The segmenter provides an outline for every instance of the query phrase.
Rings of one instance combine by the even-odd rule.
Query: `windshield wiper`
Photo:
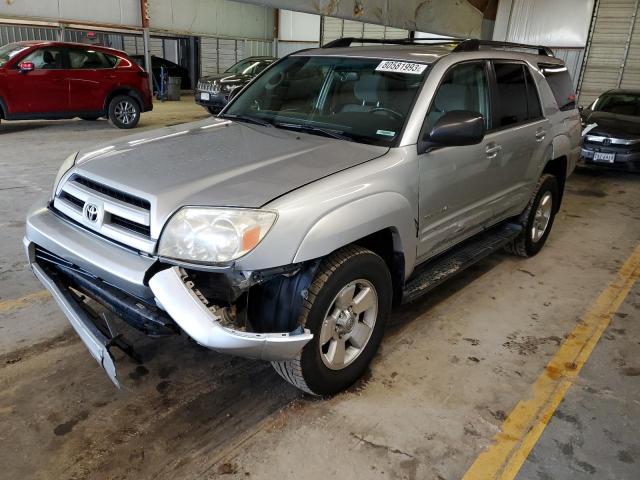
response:
[[[265,120],[260,119],[260,118],[247,115],[229,114],[219,115],[219,118],[228,119],[260,125],[269,127],[273,127],[273,124]]]
[[[286,123],[279,122],[272,124],[278,128],[296,130],[303,131],[311,133],[320,133],[326,136],[337,139],[349,141],[352,141],[352,139],[344,134],[340,131],[318,127],[311,125],[306,124]]]

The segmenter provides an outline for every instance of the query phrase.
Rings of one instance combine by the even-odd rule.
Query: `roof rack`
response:
[[[353,43],[389,44],[400,45],[446,45],[457,44],[452,52],[462,52],[477,51],[484,46],[496,48],[517,48],[537,51],[539,55],[554,57],[552,50],[548,47],[539,45],[539,46],[507,42],[486,40],[454,38],[412,38],[390,39],[343,37],[332,41],[322,46],[322,48],[334,48],[349,47]]]
[[[457,43],[465,41],[464,39],[454,38],[409,38],[391,39],[369,38],[344,37],[331,41],[321,47],[324,48],[334,48],[349,47],[353,43],[391,44],[402,45],[421,45],[427,43],[434,45],[448,45],[453,43]]]
[[[508,42],[486,40],[468,39],[461,42],[454,48],[453,52],[460,52],[475,51],[479,50],[482,46],[486,46],[496,48],[515,48],[533,50],[537,51],[539,55],[553,57],[555,56],[552,50],[548,47],[540,45],[532,45]]]

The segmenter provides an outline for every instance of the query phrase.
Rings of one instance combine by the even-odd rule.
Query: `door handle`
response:
[[[496,157],[498,153],[502,150],[502,146],[500,145],[496,145],[488,144],[485,151],[486,152],[487,158],[491,159]]]
[[[535,136],[537,141],[539,142],[543,140],[544,139],[546,135],[546,131],[542,130],[536,132]]]

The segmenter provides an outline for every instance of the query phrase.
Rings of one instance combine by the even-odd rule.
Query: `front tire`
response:
[[[347,388],[362,376],[376,352],[383,337],[385,325],[391,309],[392,299],[392,286],[391,277],[385,262],[372,251],[356,246],[348,246],[335,252],[323,260],[315,277],[308,290],[308,295],[303,305],[299,323],[313,333],[314,337],[303,349],[297,359],[272,363],[274,369],[287,381],[303,391],[316,395],[333,395]]]
[[[128,95],[119,95],[114,97],[109,104],[108,113],[109,119],[114,126],[121,129],[130,129],[136,127],[140,119],[140,107],[137,101],[132,97]]]
[[[505,247],[508,252],[521,257],[531,257],[537,254],[545,244],[551,230],[557,210],[559,199],[559,189],[556,177],[549,174],[545,174],[540,177],[528,206],[520,216],[519,221],[523,226],[523,231],[514,241]]]

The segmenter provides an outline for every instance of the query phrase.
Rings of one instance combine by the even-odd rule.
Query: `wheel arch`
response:
[[[2,97],[0,97],[0,119],[6,119],[8,111],[7,105]]]
[[[142,97],[138,91],[134,88],[126,86],[120,86],[111,90],[106,96],[103,108],[105,113],[108,113],[109,104],[116,96],[121,95],[127,95],[132,97],[137,101],[141,112],[144,108],[144,103]]]
[[[322,217],[311,227],[302,241],[293,259],[294,263],[324,257],[347,245],[358,245],[371,250],[383,258],[392,275],[394,290],[394,300],[396,300],[396,291],[401,292],[405,280],[415,262],[416,233],[415,228],[415,218],[409,202],[404,196],[394,192],[384,192],[356,200],[330,212]]]
[[[542,175],[547,173],[555,176],[557,180],[558,184],[559,198],[556,207],[556,212],[559,211],[563,198],[567,174],[567,170],[568,160],[566,155],[562,155],[548,161],[543,168]]]

